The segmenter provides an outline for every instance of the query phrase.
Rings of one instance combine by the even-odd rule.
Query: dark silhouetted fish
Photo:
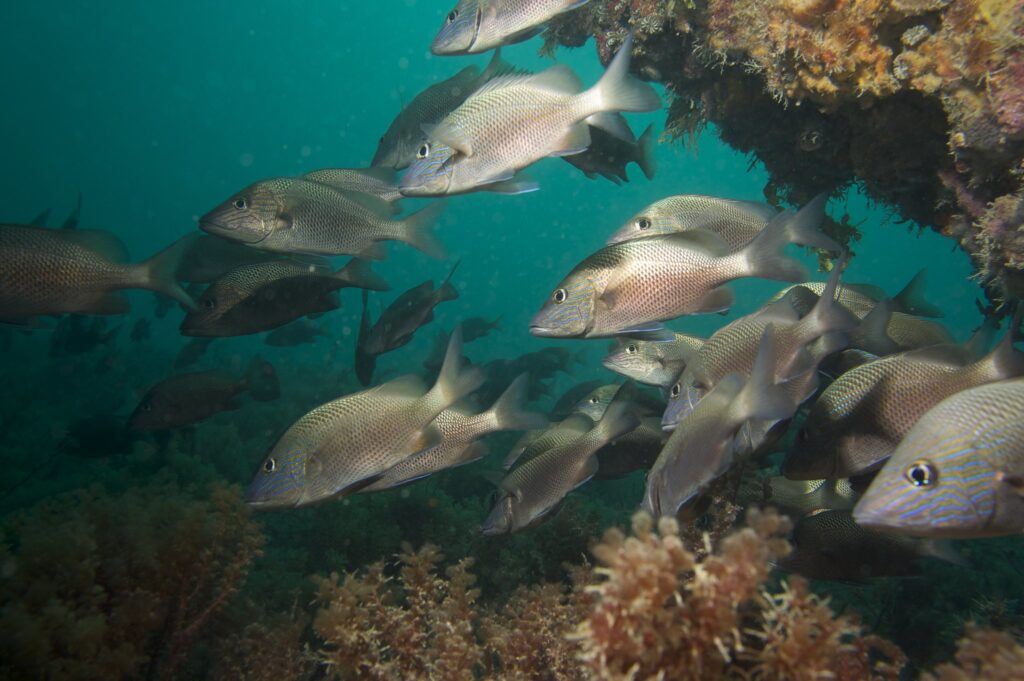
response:
[[[378,356],[406,345],[418,329],[432,321],[434,317],[434,308],[442,302],[458,299],[458,292],[451,283],[451,278],[458,266],[457,262],[437,290],[430,279],[402,293],[386,308],[370,330],[363,345],[363,350],[369,354]]]
[[[210,345],[215,339],[214,337],[199,337],[190,339],[181,350],[176,357],[173,366],[176,369],[183,369],[193,365],[205,354]]]
[[[230,271],[239,267],[282,259],[286,256],[252,248],[240,243],[215,236],[202,234],[194,239],[182,258],[176,272],[177,277],[181,282],[206,284],[211,283]],[[320,260],[320,264],[327,266],[327,260]]]
[[[362,293],[362,313],[360,321],[360,326],[355,348],[354,367],[357,378],[361,385],[367,386],[371,383],[376,364],[376,355],[366,351],[365,346],[372,326],[368,306],[368,292],[364,289]]]
[[[624,140],[600,128],[590,126],[591,145],[584,152],[563,157],[564,160],[582,171],[589,180],[601,176],[618,185],[628,181],[627,166],[631,163],[636,163],[648,180],[653,179],[656,169],[654,147],[653,125],[649,125],[637,140],[630,141]]]
[[[264,339],[264,344],[280,347],[291,347],[305,344],[314,343],[318,336],[329,335],[322,328],[304,319],[299,319],[269,333]]]
[[[464,338],[464,342],[468,343],[486,337],[493,331],[501,331],[501,314],[492,320],[488,320],[480,317],[475,317],[467,319],[462,322]]]
[[[198,308],[187,315],[181,325],[181,334],[191,336],[230,336],[245,335],[273,329],[307,315],[330,311],[339,308],[338,288],[353,287],[387,290],[388,285],[372,271],[365,261],[354,259],[337,272],[287,260],[275,261],[242,266],[228,273],[209,286],[198,299]]]
[[[130,332],[130,339],[132,343],[139,343],[148,340],[151,336],[151,322],[147,319],[143,318],[137,320]]]
[[[109,329],[106,319],[100,318],[86,318],[79,315],[72,314],[63,316],[52,333],[50,340],[49,354],[51,357],[86,354],[101,346],[111,346],[120,330],[120,325]]]
[[[128,302],[116,291],[128,288],[144,288],[158,291],[192,308],[195,304],[176,281],[174,275],[179,260],[191,240],[187,236],[143,263],[128,265],[124,246],[113,234],[92,230],[56,230],[20,225],[0,225],[0,260],[4,268],[4,276],[0,280],[0,322],[23,323],[36,316],[68,312],[88,314],[119,314],[128,311]]]
[[[241,393],[249,392],[253,399],[260,401],[273,400],[279,398],[279,387],[276,373],[270,364],[254,357],[243,379],[238,379],[221,370],[194,372],[170,377],[153,386],[142,399],[129,419],[128,424],[131,429],[140,432],[151,432],[183,427],[203,420],[223,411],[238,409],[242,405],[237,398]]]

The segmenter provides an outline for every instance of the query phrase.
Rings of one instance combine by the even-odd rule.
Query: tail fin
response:
[[[445,249],[434,233],[434,229],[441,213],[444,209],[444,202],[435,202],[398,222],[402,227],[398,239],[410,245],[431,257],[437,259],[445,259]]]
[[[529,374],[523,373],[516,378],[486,413],[491,421],[493,431],[510,430],[535,430],[546,428],[549,424],[547,417],[542,414],[525,410],[524,406],[527,396]]]
[[[835,297],[841,274],[845,264],[845,258],[836,263],[825,287],[817,302],[807,315],[798,322],[800,344],[806,345],[816,339],[830,334],[851,331],[859,327],[861,322],[857,317],[836,301]],[[830,345],[833,346],[842,339],[838,336],[832,335]]]
[[[198,234],[189,234],[145,261],[134,266],[133,270],[138,278],[137,283],[139,287],[156,291],[164,294],[179,302],[189,310],[197,309],[196,303],[188,293],[180,286],[176,278],[176,272],[182,258],[198,237]]]
[[[825,207],[829,198],[824,194],[819,194],[796,213],[788,220],[786,228],[789,242],[813,248],[818,248],[839,253],[843,250],[838,243],[819,230],[825,215]]]
[[[648,180],[653,180],[657,169],[657,165],[655,155],[655,148],[656,140],[654,136],[653,123],[644,130],[638,141],[638,154],[637,163]]]
[[[245,380],[248,389],[252,398],[258,401],[269,401],[277,399],[280,395],[280,390],[278,377],[274,368],[270,363],[257,356],[252,359],[248,368]]]
[[[442,284],[437,290],[436,294],[438,301],[448,301],[457,299],[459,296],[458,290],[452,285],[451,280],[454,273],[462,260],[458,260],[451,269],[448,275]]]
[[[633,41],[632,34],[629,34],[611,62],[602,78],[584,96],[595,101],[592,107],[593,112],[606,111],[632,111],[641,112],[658,110],[661,106],[661,100],[657,93],[651,86],[636,79],[629,74],[629,70]]]
[[[857,342],[861,349],[878,356],[894,354],[900,351],[900,347],[888,334],[888,326],[892,316],[894,304],[892,298],[886,298],[878,303],[861,321],[860,327],[857,333]]]
[[[333,274],[338,281],[353,287],[378,291],[388,291],[391,287],[381,276],[374,272],[367,261],[359,258],[353,258],[340,270]]]
[[[755,362],[749,378],[737,395],[730,407],[732,423],[739,424],[752,419],[771,420],[782,420],[790,418],[794,414],[796,407],[788,397],[783,387],[775,384],[774,378],[776,361],[775,327],[770,323],[764,330]]]
[[[998,323],[991,318],[987,318],[965,343],[964,348],[970,358],[980,358],[988,354],[998,331]]]
[[[431,392],[437,394],[445,406],[449,406],[478,388],[485,381],[485,374],[477,367],[471,366],[463,369],[462,344],[462,330],[461,325],[457,325],[451,334],[444,361],[438,377]]]
[[[1016,330],[1017,324],[1016,316],[1000,343],[985,357],[977,363],[982,366],[985,374],[992,380],[998,380],[1016,377],[1024,375],[1024,353],[1014,348],[1014,342],[1017,338]]]
[[[955,548],[952,542],[948,540],[932,539],[922,539],[918,545],[918,553],[922,556],[939,560],[964,568],[969,568],[973,567],[972,563]]]
[[[926,299],[924,290],[927,284],[927,269],[921,269],[904,287],[897,295],[893,297],[899,311],[925,317],[940,318],[944,316],[943,310]]]
[[[491,328],[497,331],[504,331],[501,325],[501,321],[504,315],[500,314],[490,323]]]
[[[629,125],[621,113],[610,111],[602,111],[589,116],[585,121],[589,126],[600,129],[618,139],[631,144],[636,143],[637,139]]]
[[[784,254],[784,247],[791,242],[790,221],[797,219],[789,213],[781,213],[770,222],[755,239],[733,255],[737,259],[742,275],[783,281],[798,282],[806,280],[807,271],[801,264]]]

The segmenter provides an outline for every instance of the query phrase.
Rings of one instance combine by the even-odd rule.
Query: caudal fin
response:
[[[897,310],[909,314],[926,317],[939,318],[944,317],[944,311],[926,299],[925,290],[927,283],[927,269],[921,269],[904,287],[900,292],[893,297]]]
[[[400,221],[402,227],[398,239],[435,259],[444,259],[446,250],[434,232],[438,220],[444,209],[444,202],[435,202],[430,205]]]
[[[462,354],[462,330],[461,325],[457,325],[450,335],[448,346],[443,364],[436,382],[431,390],[438,398],[445,408],[474,391],[484,382],[485,376],[481,369],[473,366],[463,367],[464,361]]]
[[[459,265],[461,261],[456,261],[446,278],[438,290],[436,295],[439,301],[448,301],[457,299],[459,295],[458,291],[451,282],[452,277]]]
[[[837,349],[842,340],[839,334],[857,329],[861,323],[859,319],[837,301],[835,297],[841,273],[845,266],[845,258],[835,264],[831,275],[822,293],[817,302],[807,315],[798,322],[800,333],[799,341],[805,346],[818,338],[830,335],[830,347]]]
[[[638,154],[637,163],[648,180],[653,180],[657,169],[657,165],[655,155],[655,148],[656,140],[654,134],[653,124],[650,124],[641,135],[638,142]]]
[[[516,430],[535,430],[546,428],[549,424],[547,417],[541,413],[529,411],[524,408],[527,397],[529,374],[523,373],[516,378],[495,402],[486,413],[491,422],[493,431]]]
[[[189,310],[197,309],[196,303],[190,295],[181,287],[176,278],[176,273],[182,258],[198,237],[198,234],[189,234],[145,261],[136,265],[133,269],[137,277],[137,285],[142,288],[153,290],[168,296],[179,302]]]
[[[633,41],[631,33],[626,38],[602,77],[595,86],[584,95],[594,100],[591,108],[594,112],[609,111],[633,111],[637,112],[656,111],[661,107],[661,100],[656,91],[649,85],[640,81],[629,74],[629,68]]]
[[[773,219],[769,223],[754,240],[732,256],[737,258],[739,268],[745,276],[757,277],[775,280],[797,282],[806,280],[807,271],[800,263],[785,255],[784,250],[787,244],[791,243],[790,221],[795,217],[789,213],[781,213]]]
[[[900,346],[888,334],[888,326],[892,316],[894,304],[892,298],[886,298],[876,304],[872,309],[862,320],[859,328],[855,336],[855,342],[859,348],[878,356],[884,356],[900,352]]]
[[[353,258],[340,270],[333,275],[336,279],[351,287],[359,288],[377,291],[388,291],[391,287],[382,277],[373,271],[369,263],[365,259]]]
[[[784,214],[791,216],[786,225],[786,231],[789,242],[813,248],[818,248],[838,253],[842,251],[841,245],[820,231],[825,214],[825,207],[829,198],[824,194],[819,194],[807,204],[794,214],[790,213]]]
[[[755,363],[748,379],[730,406],[732,422],[738,426],[749,420],[783,420],[792,417],[796,408],[783,387],[775,384],[776,352],[775,329],[773,324],[769,324],[764,330]]]

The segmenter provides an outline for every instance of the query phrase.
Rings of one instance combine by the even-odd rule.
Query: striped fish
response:
[[[963,391],[945,399],[925,414],[908,433],[855,508],[854,519],[865,526],[915,535],[966,538],[1018,534],[1024,531],[1024,379],[1018,378],[988,384]]]

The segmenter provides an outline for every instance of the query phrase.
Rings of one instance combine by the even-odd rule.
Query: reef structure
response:
[[[631,30],[635,37],[634,67],[643,78],[664,83],[672,97],[665,131],[669,138],[690,138],[711,122],[727,144],[762,161],[771,178],[765,192],[770,202],[801,204],[820,192],[835,194],[858,184],[871,199],[892,208],[899,218],[932,228],[957,241],[974,261],[978,278],[997,307],[1024,293],[1024,0],[602,0],[561,16],[547,30],[544,50],[550,53],[559,45],[579,47],[592,35],[605,64]],[[840,237],[854,238],[855,231],[838,223],[833,226]]]

